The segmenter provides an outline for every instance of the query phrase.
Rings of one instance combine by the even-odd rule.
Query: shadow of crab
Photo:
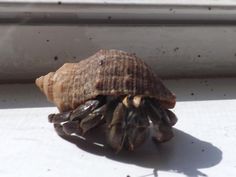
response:
[[[174,130],[175,137],[170,141],[166,143],[160,144],[156,144],[152,142],[150,137],[145,144],[133,152],[126,151],[122,151],[117,154],[105,145],[105,138],[104,132],[98,128],[90,132],[85,136],[86,140],[80,138],[76,136],[60,136],[64,139],[76,145],[81,149],[87,152],[92,153],[96,155],[105,156],[110,159],[121,162],[126,163],[132,164],[143,167],[153,169],[153,174],[148,174],[144,176],[158,176],[158,171],[168,171],[186,174],[184,175],[193,177],[202,176],[206,176],[208,175],[203,173],[198,169],[208,168],[214,166],[220,162],[222,158],[222,151],[208,142],[203,141],[196,138],[190,135],[179,130],[175,129]]]

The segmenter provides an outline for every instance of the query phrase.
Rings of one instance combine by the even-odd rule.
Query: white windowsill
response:
[[[155,146],[150,140],[140,149],[135,154],[127,153],[110,155],[106,150],[97,149],[90,145],[80,142],[76,145],[57,136],[51,124],[47,123],[47,115],[57,111],[55,107],[48,103],[45,98],[34,85],[30,84],[23,85],[19,84],[4,85],[0,85],[0,116],[1,114],[0,137],[0,170],[1,176],[8,177],[20,176],[24,177],[41,176],[54,177],[77,176],[82,177],[101,176],[105,177],[148,176],[155,176],[155,173],[162,177],[175,176],[209,176],[220,177],[224,176],[231,177],[236,177],[236,157],[233,153],[236,142],[235,136],[236,132],[236,96],[235,92],[236,88],[236,78],[226,79],[195,79],[191,80],[187,79],[165,81],[168,87],[176,93],[177,97],[177,104],[174,111],[178,115],[179,120],[175,127],[175,137],[169,142],[160,146]]]

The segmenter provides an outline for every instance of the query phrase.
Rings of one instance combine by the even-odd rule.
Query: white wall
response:
[[[25,3],[21,4],[12,3],[0,4],[0,82],[12,82],[31,81],[38,76],[54,70],[60,66],[65,62],[74,62],[87,57],[91,55],[101,48],[109,48],[120,49],[135,53],[146,61],[162,77],[169,78],[192,77],[201,77],[236,76],[236,54],[236,6],[226,6],[234,1],[206,1],[213,6],[204,5],[191,5],[192,1],[187,4],[192,6],[177,5],[145,6],[141,5],[139,6],[109,5],[105,4],[101,5],[93,4],[89,5],[77,4],[72,5],[42,4],[29,4]],[[168,0],[167,4],[171,2],[184,3],[187,1],[172,1]],[[137,3],[142,1],[132,1]],[[155,1],[158,3],[162,1]]]

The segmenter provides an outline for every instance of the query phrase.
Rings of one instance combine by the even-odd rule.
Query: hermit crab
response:
[[[118,50],[101,50],[91,56],[77,63],[66,63],[55,72],[51,72],[36,79],[36,84],[49,100],[56,105],[60,113],[49,115],[49,122],[53,123],[55,127],[61,126],[63,131],[66,135],[70,135],[74,133],[82,136],[87,132],[100,125],[105,125],[106,136],[107,144],[118,152],[123,149],[132,151],[141,145],[145,140],[149,134],[150,123],[152,122],[154,130],[154,139],[158,142],[163,142],[167,141],[173,137],[172,127],[177,121],[175,114],[168,109],[175,107],[176,98],[174,94],[166,88],[162,82],[146,64],[134,54]]]

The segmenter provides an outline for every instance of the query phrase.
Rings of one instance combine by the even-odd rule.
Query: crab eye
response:
[[[123,99],[122,103],[123,101],[123,104],[127,107],[131,107],[131,106],[133,103],[132,104],[133,100],[133,96],[129,95],[128,95]]]
[[[135,96],[133,99],[133,105],[137,108],[141,105],[142,97],[141,95],[137,95],[139,96]]]

